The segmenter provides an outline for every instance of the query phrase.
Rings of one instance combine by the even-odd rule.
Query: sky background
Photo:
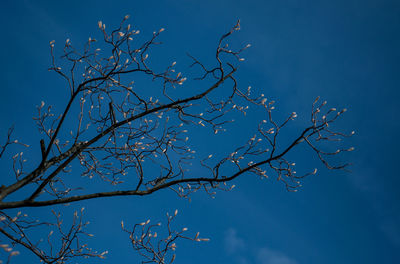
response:
[[[177,228],[188,227],[193,233],[197,231],[212,240],[205,243],[178,242],[176,263],[301,264],[326,263],[400,263],[400,214],[399,197],[400,175],[398,171],[399,153],[399,123],[398,111],[400,76],[400,2],[387,0],[257,1],[182,1],[103,1],[15,1],[3,0],[0,9],[1,40],[0,45],[0,77],[1,87],[0,108],[1,136],[14,123],[18,139],[36,147],[40,137],[31,118],[42,100],[62,108],[67,90],[53,73],[46,71],[50,64],[48,44],[52,39],[61,44],[69,37],[73,43],[83,43],[90,36],[98,36],[97,21],[101,20],[108,26],[117,25],[126,14],[131,14],[130,23],[144,34],[148,34],[162,27],[166,29],[162,36],[164,53],[158,59],[166,65],[175,60],[183,71],[191,63],[185,54],[189,52],[211,63],[219,36],[227,31],[240,17],[242,29],[230,42],[236,45],[251,43],[252,47],[244,54],[246,61],[241,64],[237,77],[243,87],[250,85],[270,99],[276,100],[279,113],[288,114],[294,111],[300,115],[291,129],[299,132],[308,118],[311,104],[316,96],[321,96],[330,107],[345,108],[349,110],[336,126],[345,131],[356,131],[355,136],[346,141],[346,145],[355,147],[356,151],[336,158],[336,162],[352,162],[351,173],[329,171],[316,161],[310,152],[302,152],[294,159],[301,169],[319,168],[318,174],[304,180],[302,188],[296,193],[290,193],[272,177],[267,181],[245,175],[233,183],[238,187],[230,192],[218,192],[214,200],[203,193],[194,194],[190,203],[167,191],[148,196],[97,200],[74,205],[70,208],[62,208],[67,218],[75,207],[85,206],[85,218],[91,221],[89,228],[96,236],[88,241],[92,247],[110,251],[106,260],[84,263],[139,263],[140,257],[130,249],[128,237],[120,231],[120,220],[129,225],[149,218],[155,221],[163,220],[165,213],[178,209]],[[223,138],[228,146],[252,135],[251,125],[264,117],[254,115],[242,120],[241,127]],[[31,263],[32,255],[23,251],[21,255],[13,259],[13,263]],[[10,183],[9,167],[1,166],[1,182]],[[211,146],[219,143],[212,140],[199,147],[200,151],[212,151]],[[33,215],[47,214],[49,208],[26,210]]]

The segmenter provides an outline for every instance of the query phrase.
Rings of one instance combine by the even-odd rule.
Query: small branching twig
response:
[[[123,220],[121,223],[122,230],[129,234],[129,238],[133,249],[139,253],[144,259],[141,263],[153,263],[162,264],[173,263],[176,257],[175,253],[177,246],[177,241],[184,239],[185,240],[190,240],[199,242],[202,241],[209,241],[208,238],[199,238],[199,232],[193,236],[189,236],[185,235],[189,228],[184,228],[178,231],[172,228],[172,222],[177,215],[178,211],[176,209],[172,216],[167,213],[166,234],[163,238],[156,230],[161,226],[161,223],[154,224],[150,224],[150,220],[134,225],[132,229],[127,229],[124,225]]]
[[[104,258],[107,252],[99,253],[88,247],[87,244],[81,244],[82,236],[94,236],[85,232],[84,229],[88,224],[88,222],[83,222],[83,207],[79,213],[75,211],[70,228],[65,228],[65,224],[60,213],[53,212],[55,219],[55,223],[47,222],[42,222],[38,220],[34,220],[27,215],[19,212],[13,217],[11,217],[2,212],[0,214],[0,232],[10,240],[13,245],[20,245],[34,253],[43,263],[66,263],[73,258],[84,258],[95,257]],[[36,229],[45,227],[51,229],[46,238],[47,244],[42,243],[44,239],[35,242],[30,239],[30,233]],[[18,251],[11,252],[11,248],[4,245],[11,253],[10,256],[18,254]]]

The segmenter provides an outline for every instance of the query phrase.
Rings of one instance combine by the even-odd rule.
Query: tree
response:
[[[50,42],[52,64],[50,69],[64,79],[70,93],[64,110],[58,116],[43,101],[38,107],[38,114],[34,119],[43,138],[35,146],[41,157],[39,164],[29,171],[25,169],[27,161],[21,152],[14,154],[7,151],[11,145],[30,147],[13,138],[13,128],[9,129],[5,142],[1,147],[0,158],[10,155],[12,163],[11,173],[16,177],[14,183],[0,188],[0,233],[13,245],[1,244],[9,261],[11,257],[18,254],[14,247],[25,248],[33,252],[44,263],[64,263],[80,257],[105,257],[106,252],[98,253],[82,242],[80,237],[88,235],[83,228],[87,225],[82,219],[83,210],[74,214],[71,227],[65,231],[61,214],[53,210],[55,221],[31,218],[21,211],[27,207],[50,207],[104,197],[125,196],[147,196],[164,189],[172,189],[179,197],[189,198],[192,193],[202,189],[212,196],[216,190],[230,191],[234,186],[229,182],[246,173],[263,178],[273,175],[290,191],[296,191],[302,178],[316,173],[316,169],[303,175],[296,175],[295,164],[287,158],[288,153],[299,146],[309,146],[328,169],[344,169],[348,164],[332,165],[328,157],[354,149],[339,149],[333,152],[323,151],[326,142],[336,141],[349,135],[333,131],[331,126],[345,110],[338,111],[334,108],[324,111],[325,103],[317,98],[312,105],[311,122],[291,142],[279,142],[280,131],[298,115],[293,112],[280,123],[273,118],[274,102],[266,99],[264,95],[252,96],[250,87],[242,90],[235,77],[242,54],[250,45],[236,50],[229,48],[227,41],[234,32],[240,29],[239,22],[220,38],[215,53],[215,66],[209,67],[192,55],[188,55],[197,74],[193,79],[201,84],[182,90],[188,77],[175,72],[175,61],[163,70],[151,62],[149,55],[163,29],[153,33],[149,40],[139,43],[138,31],[126,23],[127,15],[116,29],[107,32],[105,24],[97,22],[102,38],[101,43],[90,37],[81,52],[67,38],[61,57],[56,56],[54,40]],[[259,109],[265,112],[267,118],[260,121],[253,137],[238,143],[233,149],[224,150],[225,156],[215,157],[213,151],[206,157],[197,157],[189,147],[188,130],[197,127],[208,127],[214,134],[223,133],[235,115],[244,115],[252,109]],[[159,238],[155,230],[160,224],[151,225],[149,221],[137,224],[130,228],[121,223],[122,229],[128,233],[133,248],[144,257],[143,263],[172,263],[174,259],[175,241],[181,239],[206,241],[198,235],[185,236],[186,228],[178,232],[170,225],[177,213],[167,215],[166,238]],[[83,177],[108,183],[108,189],[100,191],[89,187],[82,189],[78,181]],[[30,232],[46,226],[56,230],[49,233],[46,244],[31,240]],[[195,161],[206,171],[199,176],[188,171]],[[9,213],[14,208],[22,209],[14,216]],[[150,84],[142,86],[146,80],[151,80]]]

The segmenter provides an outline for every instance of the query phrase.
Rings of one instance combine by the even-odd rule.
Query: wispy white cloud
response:
[[[281,252],[273,250],[267,247],[263,247],[258,250],[256,258],[257,258],[257,262],[255,263],[264,264],[297,264],[299,263],[295,260],[287,256]]]
[[[298,262],[281,252],[270,248],[266,246],[260,247],[255,246],[247,247],[245,240],[238,235],[236,230],[230,227],[225,233],[225,250],[228,255],[232,255],[234,260],[239,264],[249,264],[253,263],[262,264],[298,264]]]
[[[245,248],[245,244],[243,239],[239,237],[238,236],[236,230],[232,228],[229,228],[225,233],[225,247],[226,251],[228,254],[232,254],[239,251],[243,250]]]

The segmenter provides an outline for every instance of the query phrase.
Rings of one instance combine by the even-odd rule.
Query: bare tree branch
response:
[[[228,191],[235,187],[230,182],[245,173],[266,179],[271,173],[290,191],[297,191],[303,178],[316,173],[316,169],[302,175],[297,175],[294,162],[288,159],[288,154],[299,146],[309,147],[328,169],[345,169],[349,164],[334,164],[331,157],[354,148],[330,151],[326,143],[334,143],[349,135],[332,130],[333,124],[345,110],[338,111],[334,108],[323,110],[326,104],[318,99],[312,105],[311,122],[290,141],[282,141],[281,132],[297,115],[294,111],[281,122],[274,118],[275,103],[266,99],[264,95],[251,96],[251,87],[242,90],[236,79],[237,64],[243,61],[242,54],[250,45],[232,50],[227,42],[233,33],[241,28],[239,21],[219,39],[215,53],[215,65],[208,66],[192,55],[188,55],[192,62],[191,67],[198,69],[197,74],[189,84],[181,72],[176,73],[176,61],[159,71],[151,57],[152,47],[161,43],[157,40],[164,29],[155,32],[147,41],[140,43],[136,37],[140,32],[126,23],[127,15],[116,29],[107,32],[102,21],[98,23],[103,44],[96,46],[97,39],[89,38],[82,51],[77,50],[68,38],[65,42],[61,58],[57,59],[54,40],[50,42],[51,65],[50,69],[66,81],[69,92],[64,111],[58,114],[43,102],[37,107],[38,113],[34,120],[43,137],[40,141],[41,162],[31,171],[25,171],[22,151],[12,157],[15,183],[0,187],[0,212],[2,216],[0,233],[13,243],[29,250],[45,263],[63,263],[78,257],[95,257],[104,258],[105,253],[97,253],[80,242],[80,237],[87,234],[83,231],[82,212],[74,214],[71,227],[65,231],[60,214],[53,212],[56,219],[53,223],[29,220],[21,212],[14,218],[7,215],[5,210],[14,208],[54,206],[98,198],[122,196],[145,196],[164,189],[171,189],[181,197],[189,198],[192,193],[202,189],[212,197],[218,189]],[[253,109],[262,110],[267,118],[254,127],[254,136],[224,151],[223,157],[212,152],[204,158],[195,157],[187,134],[189,129],[205,127],[215,134],[223,133],[234,115],[245,115]],[[138,224],[130,231],[123,227],[124,231],[129,233],[133,248],[146,259],[143,263],[172,263],[176,255],[166,256],[175,249],[175,239],[186,239],[199,241],[198,234],[193,238],[187,237],[169,227],[176,214],[167,218],[168,235],[154,244],[155,235],[152,231],[158,225]],[[49,234],[47,247],[41,249],[38,242],[32,242],[27,231],[39,227],[55,227],[58,232],[58,244],[51,243]],[[94,187],[85,189],[67,178],[80,176],[105,181],[115,188],[98,190]],[[0,159],[12,143],[28,146],[10,138],[14,128],[10,128],[4,145],[0,146]],[[147,79],[152,86],[159,86],[149,99],[146,89],[141,88],[142,83],[136,84],[134,79]],[[201,176],[191,175],[188,170],[194,161],[206,171]],[[178,93],[179,86],[193,86],[193,93]],[[13,193],[24,195],[14,196],[23,198],[10,198]],[[73,173],[69,172],[72,167],[78,169]]]

